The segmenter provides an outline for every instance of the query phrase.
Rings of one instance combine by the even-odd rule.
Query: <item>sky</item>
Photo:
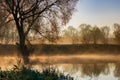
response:
[[[83,23],[90,24],[94,26],[94,25],[103,26],[113,26],[114,23],[120,23],[120,0],[79,0],[79,2],[77,4],[75,12],[74,12],[72,17],[68,24],[66,25],[69,26],[73,26],[77,27],[81,24]]]

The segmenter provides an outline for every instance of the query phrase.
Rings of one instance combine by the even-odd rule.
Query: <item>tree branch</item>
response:
[[[42,13],[48,9],[52,6],[56,4],[55,3],[58,1],[56,0],[55,2],[51,3],[51,4],[46,6],[42,11],[32,14],[23,18],[24,19],[30,18],[30,17],[41,14]]]

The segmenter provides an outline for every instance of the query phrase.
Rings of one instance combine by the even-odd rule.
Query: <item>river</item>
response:
[[[120,78],[120,55],[61,55],[49,56],[44,55],[40,56],[31,56],[30,59],[31,63],[30,64],[32,65],[32,69],[41,70],[47,66],[52,67],[53,67],[58,71],[61,73],[64,73],[65,75],[69,75],[75,78],[73,79],[76,80],[119,80]],[[17,63],[18,58],[13,56],[0,56],[1,62],[0,60],[0,65],[1,69],[6,70],[7,70],[13,67],[13,65],[16,65]]]

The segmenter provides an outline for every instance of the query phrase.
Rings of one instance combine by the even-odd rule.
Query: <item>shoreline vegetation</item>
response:
[[[94,44],[96,45],[92,44],[61,44],[63,45],[59,44],[34,44],[32,47],[36,48],[35,49],[33,53],[30,55],[73,55],[80,54],[78,55],[83,54],[101,54],[99,55],[103,54],[116,55],[118,54],[119,56],[120,49],[120,45],[112,44],[105,44],[107,45],[101,44]],[[9,56],[13,55],[12,56],[17,54],[18,53],[19,53],[17,49],[17,46],[12,44],[6,44],[8,45],[4,44],[1,44],[0,47],[0,56]],[[8,52],[9,50],[9,54]],[[29,46],[28,47],[29,49]]]
[[[73,77],[68,76],[70,75],[66,75],[63,73],[61,73],[54,68],[49,66],[49,67],[42,70],[43,71],[33,70],[33,69],[20,64],[16,65],[14,65],[14,66],[12,69],[8,70],[1,70],[0,68],[0,80],[74,80]]]

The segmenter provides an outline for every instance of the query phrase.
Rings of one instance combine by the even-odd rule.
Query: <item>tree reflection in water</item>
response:
[[[46,59],[46,63],[44,63],[44,64],[39,61],[42,61],[43,60],[41,57],[41,60],[39,58],[37,59],[32,62],[31,63],[33,69],[36,69],[40,71],[45,68],[47,67],[51,67],[55,68],[59,72],[65,73],[66,75],[70,74],[69,75],[75,78],[75,80],[89,80],[91,78],[95,80],[96,80],[97,77],[99,79],[97,80],[118,80],[118,79],[120,80],[120,62],[118,61],[114,61],[113,63],[113,61],[106,63],[108,62],[99,62],[95,61],[91,63],[90,61],[82,62],[83,61],[76,63],[77,62],[73,63],[73,62],[71,63],[67,61],[63,62],[65,61],[61,62],[63,61],[60,62],[56,60],[56,62],[52,60],[49,60],[49,58],[47,59],[46,57],[45,61]],[[2,68],[3,70],[5,66],[6,67],[9,69],[10,66],[10,69],[15,62],[16,62],[14,57],[0,57],[3,60],[0,63],[1,70]],[[54,62],[56,63],[51,63]],[[5,62],[2,62],[3,61]],[[102,76],[102,79],[101,78]]]
[[[110,69],[108,64],[106,63],[95,63],[91,64],[82,64],[81,68],[81,72],[83,76],[92,76],[96,77],[100,75],[101,74],[108,75],[110,73]]]
[[[120,63],[115,63],[115,65],[114,76],[119,78],[119,80],[120,80]]]
[[[66,63],[62,64],[61,63],[59,64],[50,65],[52,68],[52,66],[57,69],[59,70],[57,71],[59,71],[66,74],[67,76],[68,74],[73,77],[74,77],[75,80],[84,80],[85,77],[85,80],[88,79],[96,79],[94,80],[101,78],[102,76],[102,79],[112,77],[114,79],[112,80],[116,80],[116,78],[119,78],[120,80],[120,63],[111,63],[113,64],[109,63],[87,63],[73,64],[64,64]]]
[[[94,78],[99,76],[101,74],[105,76],[105,75],[109,75],[110,71],[110,69],[111,69],[109,64],[107,63],[91,63],[87,64],[88,63],[84,64],[56,64],[56,68],[57,68],[64,73],[64,72],[70,74],[70,75],[74,75],[74,77],[80,77],[78,78],[83,77],[85,76],[86,77],[94,77]]]

